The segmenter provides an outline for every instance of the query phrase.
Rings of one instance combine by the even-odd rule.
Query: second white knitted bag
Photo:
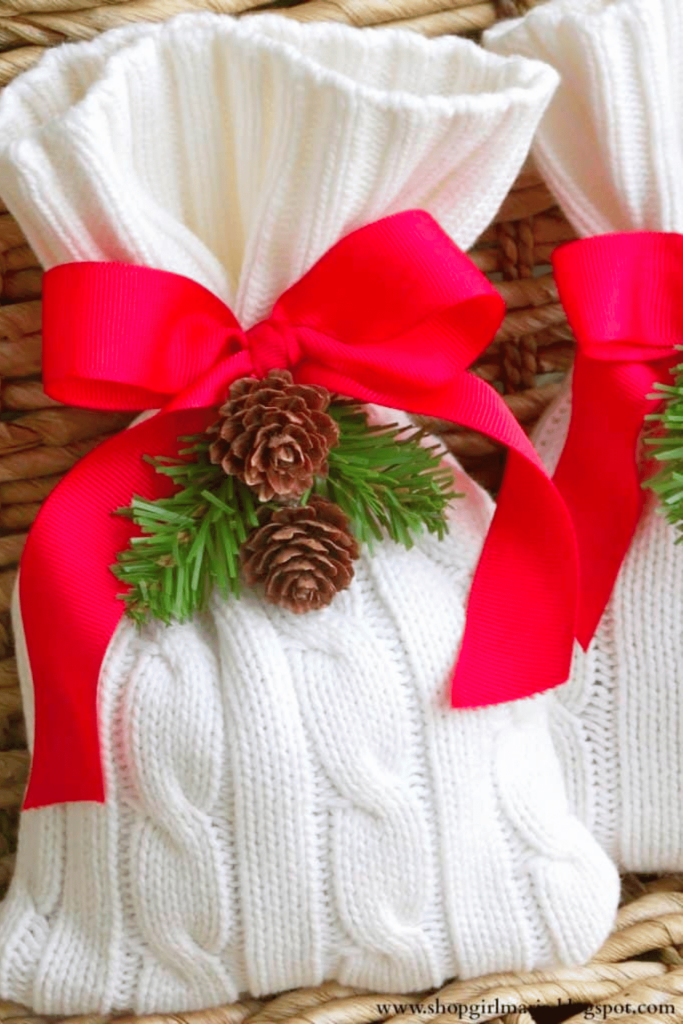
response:
[[[675,544],[676,532],[666,521],[651,493],[603,619],[588,652],[577,651],[571,682],[557,692],[552,725],[574,808],[611,856],[625,869],[645,871],[681,870],[683,855],[683,548]],[[561,84],[537,133],[534,150],[538,165],[574,227],[582,237],[618,231],[683,231],[683,137],[681,128],[683,72],[683,8],[678,0],[555,0],[486,34],[488,46],[497,52],[547,59],[561,74]],[[570,381],[539,425],[534,440],[550,472],[554,470],[563,447],[571,411]]]
[[[597,949],[611,925],[619,886],[613,866],[568,809],[547,723],[548,696],[469,712],[448,710],[442,692],[462,634],[466,598],[493,504],[453,463],[458,492],[447,539],[426,538],[409,551],[388,541],[360,559],[352,586],[321,612],[296,617],[247,593],[239,601],[218,599],[190,624],[135,629],[127,620],[115,633],[100,680],[100,719],[108,801],[49,807],[23,813],[16,875],[0,914],[0,995],[51,1013],[187,1010],[335,978],[354,986],[405,992],[435,986],[448,977],[583,961]],[[4,91],[0,104],[0,190],[46,267],[68,260],[123,260],[184,274],[214,291],[248,327],[342,235],[389,213],[416,207],[428,210],[462,248],[469,247],[494,213],[524,158],[535,126],[554,86],[554,74],[536,63],[498,58],[456,38],[432,42],[398,31],[361,31],[333,25],[305,26],[273,16],[244,19],[192,14],[163,25],[128,29],[55,51]],[[25,657],[21,682],[31,732],[31,684]]]

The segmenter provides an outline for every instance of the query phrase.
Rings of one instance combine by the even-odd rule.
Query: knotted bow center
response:
[[[302,352],[298,329],[284,321],[272,317],[255,325],[246,332],[246,337],[254,371],[258,377],[265,377],[269,371],[277,369],[291,369],[301,360]]]

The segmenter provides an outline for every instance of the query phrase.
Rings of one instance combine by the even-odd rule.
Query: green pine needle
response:
[[[677,543],[683,542],[683,364],[679,364],[673,370],[673,384],[655,384],[658,393],[657,397],[665,396],[666,404],[662,412],[650,415],[647,419],[660,425],[661,435],[646,438],[645,443],[651,446],[653,458],[662,464],[662,469],[655,475],[644,482],[643,486],[652,490],[657,494],[668,520],[678,531]]]
[[[185,439],[189,447],[180,452],[181,458],[149,458],[158,473],[169,476],[178,489],[171,497],[150,501],[136,496],[128,509],[118,510],[139,526],[142,535],[131,537],[130,546],[120,554],[112,571],[129,589],[122,595],[128,615],[141,624],[151,616],[165,623],[188,620],[195,612],[204,610],[215,587],[224,595],[240,595],[240,547],[257,523],[257,509],[263,507],[247,486],[209,461],[209,440],[203,435]],[[409,548],[425,530],[442,538],[447,531],[446,508],[455,495],[451,472],[440,464],[440,446],[424,446],[425,433],[419,429],[369,425],[363,408],[351,402],[337,402],[328,410],[340,427],[339,443],[330,451],[328,476],[316,479],[313,491],[337,503],[347,515],[358,541],[369,546],[386,536]],[[301,504],[306,504],[311,491],[301,497]],[[268,502],[265,507],[276,508],[278,503]]]
[[[120,510],[140,527],[141,535],[132,537],[128,548],[119,554],[117,563],[112,569],[117,578],[131,588],[122,596],[128,614],[140,624],[151,616],[168,624],[173,620],[184,621],[205,608],[215,586],[226,595],[239,593],[239,549],[248,532],[258,524],[253,498],[247,486],[210,463],[206,438],[193,438],[193,447],[182,453],[193,456],[191,460],[151,459],[157,471],[172,478],[179,489],[172,497],[149,501],[135,496],[129,509]]]
[[[449,501],[457,495],[453,492],[451,471],[441,465],[438,445],[423,447],[425,432],[417,429],[382,425],[370,427],[363,409],[353,403],[336,403],[328,410],[340,427],[340,443],[330,452],[328,477],[317,482],[315,491],[337,503],[350,519],[353,532],[360,543],[369,545],[387,535],[410,549],[416,537],[426,530],[442,539],[447,529],[445,512]]]

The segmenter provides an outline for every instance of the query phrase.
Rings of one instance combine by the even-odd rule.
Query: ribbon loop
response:
[[[570,243],[558,249],[553,256],[553,268],[564,308],[582,354],[594,360],[617,362],[649,362],[670,358],[673,348],[683,340],[683,303],[681,299],[683,256],[683,235],[669,233],[635,232],[599,236]]]
[[[118,264],[72,264],[47,272],[44,298],[45,390],[65,401],[107,408],[163,404],[162,412],[100,446],[79,462],[44,504],[25,546],[20,575],[20,602],[34,685],[36,739],[25,807],[105,798],[97,720],[97,689],[101,664],[124,607],[117,597],[121,585],[108,569],[134,530],[129,520],[111,515],[138,494],[152,500],[170,491],[170,480],[156,473],[143,456],[175,455],[179,438],[208,428],[232,381],[287,365],[301,383],[318,384],[353,399],[453,421],[481,431],[510,449],[503,488],[472,586],[457,668],[450,683],[453,706],[472,707],[515,699],[564,682],[568,676],[574,632],[578,568],[572,526],[565,507],[529,441],[495,389],[465,370],[493,337],[505,310],[497,292],[427,213],[410,210],[367,226],[344,238],[278,300],[269,319],[244,333],[232,312],[202,286],[174,274]]]
[[[572,516],[578,544],[580,579],[577,638],[584,649],[590,644],[606,607],[641,514],[644,501],[637,455],[638,442],[645,416],[657,408],[651,397],[655,383],[669,380],[669,370],[676,363],[675,348],[683,342],[683,235],[636,232],[601,236],[570,243],[555,251],[553,264],[560,297],[578,344],[572,384],[572,413],[568,434],[554,478]]]

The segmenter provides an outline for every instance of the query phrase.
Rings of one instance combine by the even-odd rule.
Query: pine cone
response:
[[[299,497],[312,486],[315,476],[326,474],[328,450],[338,442],[339,428],[327,412],[331,397],[325,388],[294,384],[290,372],[277,370],[270,372],[264,380],[245,378],[232,383],[229,401],[220,409],[221,419],[217,425],[218,437],[209,450],[213,464],[221,464],[226,474],[236,476],[250,487],[255,489],[261,501]]]
[[[337,505],[317,495],[312,495],[307,506],[281,508],[271,511],[262,510],[263,523],[247,539],[241,550],[242,565],[248,585],[264,584],[266,599],[295,613],[301,613],[322,608],[330,604],[336,593],[348,587],[354,575],[353,562],[359,555],[358,543],[350,531],[348,518]]]

